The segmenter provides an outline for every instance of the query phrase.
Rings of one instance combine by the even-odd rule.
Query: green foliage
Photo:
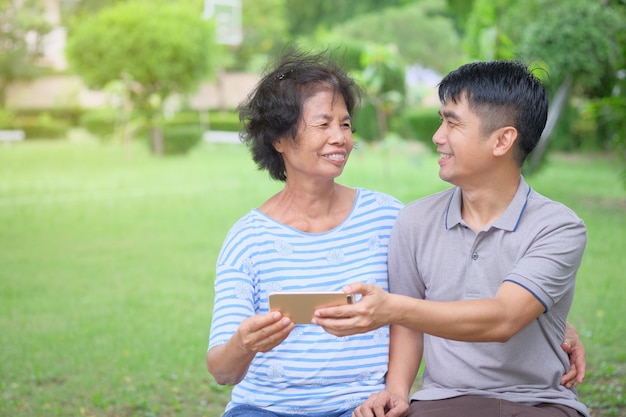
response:
[[[46,34],[51,30],[51,26],[45,21],[41,2],[34,0],[19,1],[15,0],[0,0],[0,107],[4,106],[5,100],[6,87],[13,81],[21,79],[29,79],[42,72],[35,66],[36,60],[42,56],[42,36]],[[28,34],[34,35],[29,37],[37,42],[31,46],[27,42]]]
[[[466,53],[473,59],[483,60],[504,59],[514,59],[515,35],[515,28],[525,26],[520,20],[524,21],[535,9],[532,1],[521,2],[513,0],[475,0],[467,21],[465,25],[465,35],[463,39],[463,47]],[[523,7],[520,14],[520,7],[523,3]]]
[[[400,6],[408,2],[404,0],[368,0],[346,1],[317,1],[285,0],[286,8],[289,12],[289,27],[291,34],[295,37],[313,33],[318,26],[329,28],[342,25],[348,20],[357,16],[368,13],[378,13],[384,8],[389,7]]]
[[[49,139],[59,139],[65,137],[73,124],[71,117],[67,117],[60,111],[56,113],[48,111],[33,110],[29,111],[16,111],[9,109],[0,109],[0,129],[12,129],[23,130],[27,140],[38,139],[42,138]]]
[[[179,124],[177,125],[168,125],[164,127],[163,132],[164,140],[163,144],[164,146],[163,151],[164,155],[179,155],[187,153],[201,142],[203,133],[199,125],[187,124]]]
[[[209,112],[209,127],[211,130],[222,131],[238,132],[240,130],[241,126],[238,113],[235,111],[221,111],[217,112]]]
[[[79,124],[82,127],[92,134],[101,138],[109,138],[113,136],[116,127],[117,115],[115,110],[111,108],[101,108],[97,109],[92,109],[84,112],[80,119]]]
[[[358,79],[368,95],[380,96],[387,92],[394,91],[400,93],[403,97],[406,89],[405,82],[405,71],[401,56],[398,51],[395,44],[380,44],[366,43],[362,52],[360,61],[362,70]]]
[[[361,57],[362,70],[353,74],[357,82],[362,86],[365,93],[365,102],[374,107],[378,129],[378,133],[374,139],[385,139],[388,129],[388,119],[390,115],[394,114],[404,101],[405,97],[405,72],[396,48],[394,44],[385,45],[375,44],[366,44]]]
[[[588,126],[594,123],[587,118],[583,118],[579,108],[571,103],[566,104],[552,133],[549,147],[550,151],[560,151],[571,152],[582,149],[597,151],[598,147],[593,145],[595,137],[594,130],[594,126]]]
[[[119,80],[123,81],[126,96],[133,104],[135,112],[153,128],[157,128],[162,120],[163,101],[172,94],[192,91],[200,81],[208,76],[212,68],[212,60],[219,58],[220,52],[214,41],[214,30],[210,21],[203,20],[198,10],[186,3],[163,2],[153,3],[146,1],[136,0],[117,4],[83,20],[74,27],[69,36],[67,50],[68,59],[90,87],[101,88]],[[160,141],[161,135],[155,134],[153,138],[153,150],[158,153],[162,148]]]
[[[49,113],[44,112],[36,116],[23,116],[18,118],[15,123],[15,128],[23,130],[25,134],[25,139],[60,139],[66,137],[71,125],[64,119],[52,117]]]
[[[214,110],[206,112],[201,112],[190,110],[176,112],[173,117],[169,118],[165,121],[166,126],[195,125],[207,130],[239,132],[240,128],[239,113],[235,110],[228,111],[222,110]]]
[[[446,10],[448,15],[451,16],[455,24],[455,26],[458,32],[464,35],[466,34],[466,28],[475,0],[446,0],[447,6]]]
[[[65,1],[61,2],[61,17],[62,21],[65,25],[70,26],[74,23],[95,14],[103,9],[110,7],[125,0],[83,0],[79,1],[73,1],[67,2]]]
[[[401,136],[411,140],[416,140],[424,144],[426,148],[434,150],[432,139],[434,134],[440,126],[441,122],[437,108],[421,107],[407,107],[401,114],[398,120],[398,126],[394,128]]]
[[[349,38],[345,38],[336,32],[327,30],[320,28],[311,37],[304,37],[295,42],[299,49],[314,52],[328,51],[336,62],[338,62],[346,71],[354,73],[363,69],[362,62],[362,55],[364,54],[367,44],[359,39]]]
[[[25,117],[35,118],[38,117],[44,113],[55,119],[63,119],[68,124],[73,126],[77,125],[80,118],[83,112],[83,110],[77,107],[54,107],[52,108],[46,108],[42,109],[34,108],[26,108],[14,109],[15,113],[18,118]]]
[[[165,122],[165,126],[170,126],[193,125],[206,130],[223,131],[238,132],[240,129],[240,124],[238,112],[234,110],[230,111],[210,111],[204,114],[196,111],[187,110],[185,111],[177,112],[172,118],[168,118]]]
[[[605,410],[604,416],[623,416],[622,411],[626,409],[626,395],[624,392],[624,386],[626,386],[626,367],[622,364],[616,364],[613,361],[600,363],[596,368],[590,370],[588,378],[596,383],[591,384],[583,384],[578,387],[580,395],[586,399],[586,404],[590,410]]]
[[[377,120],[376,109],[372,104],[364,103],[357,109],[354,116],[353,125],[355,129],[355,137],[363,140],[366,142],[373,142],[379,139],[380,133]]]
[[[537,60],[548,73],[548,83],[553,86],[558,86],[569,74],[573,77],[576,84],[588,91],[598,87],[602,81],[613,80],[609,85],[614,83],[622,52],[617,35],[624,29],[618,14],[596,2],[591,2],[584,0],[574,0],[547,10],[526,28],[519,49],[521,55],[526,61]]]
[[[242,25],[244,33],[242,43],[232,49],[234,63],[225,66],[230,69],[245,70],[259,72],[269,56],[277,56],[285,43],[291,38],[288,33],[287,12],[285,5],[285,0],[242,0]]]
[[[163,98],[175,92],[187,92],[196,87],[198,82],[209,74],[212,53],[216,53],[212,26],[201,18],[197,11],[191,8],[175,4],[155,5],[140,0],[118,4],[80,22],[69,34],[67,49],[68,59],[90,87],[99,88],[114,80],[129,79],[131,83],[137,83],[135,94],[146,96],[156,93]]]
[[[464,56],[460,51],[460,40],[451,20],[444,16],[445,4],[444,0],[422,0],[403,7],[391,7],[355,17],[333,28],[333,32],[339,42],[349,39],[367,43],[388,44],[395,44],[404,64],[409,65],[417,63],[441,72],[446,72],[458,66],[459,62],[464,60]]]
[[[0,130],[5,129],[9,130],[14,128],[16,123],[16,117],[14,112],[10,109],[0,108]]]
[[[555,114],[558,122],[554,131],[549,136],[549,150],[605,149],[612,134],[607,131],[595,131],[596,126],[603,127],[602,121],[594,119],[593,112],[586,110],[586,102],[589,98],[609,96],[615,87],[619,68],[623,68],[625,64],[625,46],[624,7],[616,2],[594,2],[583,0],[531,0],[523,2],[512,0],[474,0],[472,12],[467,22],[464,43],[467,52],[475,59],[519,59],[528,63],[534,68],[534,73],[543,80],[553,95],[561,88],[566,104],[565,113],[561,114],[556,100],[551,100],[551,112]],[[543,160],[542,147],[534,152],[533,163],[527,166],[532,169]],[[566,88],[566,80],[572,80],[571,88]]]
[[[625,189],[626,187],[626,119],[624,116],[626,113],[626,91],[624,88],[626,83],[623,78],[621,81],[622,87],[618,91],[622,94],[594,100],[589,103],[589,111],[594,116],[598,126],[597,131],[598,136],[604,138],[609,147],[615,151],[618,157],[622,162],[622,178]]]

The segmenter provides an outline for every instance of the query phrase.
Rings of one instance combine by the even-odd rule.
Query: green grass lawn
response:
[[[212,307],[214,269],[217,253],[228,229],[240,217],[281,187],[264,173],[258,172],[242,145],[204,144],[185,157],[153,158],[141,146],[126,147],[87,142],[26,142],[0,148],[0,416],[219,416],[229,398],[229,388],[218,386],[207,372],[204,364]],[[622,347],[626,329],[623,295],[626,291],[626,192],[619,182],[617,162],[602,157],[553,156],[551,164],[528,181],[539,191],[572,207],[588,224],[589,242],[577,285],[577,294],[570,320],[579,329],[588,349],[589,374],[581,388],[581,399],[591,407],[595,416],[626,416],[623,387],[626,380],[626,350]],[[438,179],[436,157],[413,146],[398,143],[381,149],[363,146],[355,151],[341,182],[388,192],[406,202],[448,187]]]

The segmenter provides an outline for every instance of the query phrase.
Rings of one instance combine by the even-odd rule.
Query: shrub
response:
[[[92,134],[101,138],[107,138],[112,137],[115,131],[116,121],[116,113],[114,109],[106,108],[96,109],[86,111],[80,118],[79,125]]]
[[[34,117],[33,116],[19,117],[16,121],[15,127],[24,130],[26,139],[31,139],[35,138],[42,139],[56,139],[65,137],[69,131],[70,125],[66,120],[59,118],[54,118],[47,113],[42,113],[38,116]]]
[[[8,109],[4,109],[0,108],[0,129],[6,129],[10,130],[15,128],[16,121],[15,120],[15,116],[14,112]]]
[[[218,112],[210,112],[208,121],[210,130],[221,131],[239,132],[241,127],[238,114],[236,111],[220,111]]]
[[[47,111],[44,112],[31,110],[26,111],[22,110],[18,111],[13,111],[9,109],[0,109],[0,129],[18,129],[23,130],[26,138],[31,139],[36,138],[53,139],[62,138],[66,136],[71,126],[71,120],[62,116],[60,112],[51,113]]]
[[[372,142],[380,139],[378,122],[375,107],[369,103],[365,103],[355,112],[353,124],[355,131],[355,136],[367,142]]]
[[[196,125],[205,130],[213,130],[239,132],[240,128],[240,125],[238,113],[235,111],[211,111],[203,113],[191,110],[184,110],[176,113],[173,117],[166,120],[165,122],[167,126]]]
[[[199,125],[184,125],[166,125],[163,129],[163,155],[175,155],[186,154],[202,140],[202,130]]]
[[[432,144],[432,139],[433,135],[439,127],[441,122],[438,113],[438,108],[422,107],[417,108],[407,108],[395,122],[398,126],[392,126],[392,129],[399,133],[403,137],[410,140],[416,140],[425,144],[428,149],[433,149]]]
[[[191,125],[197,125],[199,126],[203,124],[203,121],[201,117],[199,112],[191,110],[182,111],[175,113],[173,117],[166,119],[166,124],[170,126]]]
[[[51,107],[47,108],[35,108],[14,110],[18,118],[24,117],[27,118],[35,118],[47,115],[43,117],[49,117],[56,120],[64,120],[65,123],[70,126],[77,126],[81,117],[83,110],[77,107]]]

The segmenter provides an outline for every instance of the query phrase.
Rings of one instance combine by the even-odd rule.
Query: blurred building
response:
[[[59,74],[45,76],[29,81],[17,81],[8,86],[6,104],[15,109],[88,108],[105,106],[109,104],[109,97],[105,92],[89,90],[79,77],[68,73],[68,65],[64,52],[66,44],[67,29],[61,25],[61,6],[80,0],[42,0],[44,7],[44,14],[47,21],[53,26],[53,30],[42,38],[43,54],[39,64],[52,69]],[[233,109],[256,85],[259,77],[253,74],[220,72],[214,82],[200,84],[197,92],[188,98],[189,105],[197,110],[220,109]],[[240,19],[241,5],[240,0],[206,0],[205,5],[205,16],[217,18],[222,23],[219,29],[224,43],[235,44],[241,40],[241,23]],[[32,38],[29,42],[34,44],[38,39]]]

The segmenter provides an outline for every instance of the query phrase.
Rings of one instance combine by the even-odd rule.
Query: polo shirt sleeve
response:
[[[527,237],[523,242],[520,251],[521,255],[514,267],[504,280],[514,282],[530,291],[544,306],[546,312],[566,295],[571,293],[575,285],[576,274],[581,262],[587,239],[586,228],[583,221],[571,210],[559,203],[535,196],[539,203],[529,204],[518,229],[515,233],[524,233]]]

